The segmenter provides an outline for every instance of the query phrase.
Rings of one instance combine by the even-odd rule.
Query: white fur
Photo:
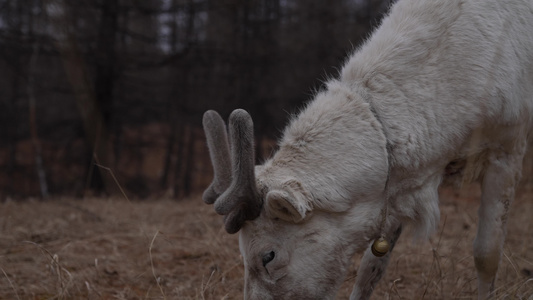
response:
[[[480,300],[491,293],[505,235],[505,221],[519,175],[533,113],[533,2],[524,0],[400,0],[367,42],[348,59],[338,79],[329,82],[325,91],[319,93],[285,129],[278,152],[262,166],[255,167],[258,189],[265,202],[260,217],[245,223],[240,234],[240,247],[246,270],[245,291],[247,299],[333,299],[354,253],[364,251],[374,239],[383,234],[396,241],[399,226],[411,224],[423,238],[433,232],[439,221],[438,188],[451,165],[459,164],[452,177],[461,181],[482,180],[483,191],[478,234],[474,245]],[[361,269],[376,274],[359,274],[351,299],[368,298],[387,263],[388,255],[381,259],[371,257],[367,249]],[[263,266],[262,256],[272,251],[276,253],[274,259]]]

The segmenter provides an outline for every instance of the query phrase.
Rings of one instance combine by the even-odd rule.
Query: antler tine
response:
[[[218,214],[225,215],[225,228],[228,233],[234,233],[240,230],[246,220],[252,220],[258,217],[261,211],[262,201],[257,190],[254,171],[253,122],[249,114],[240,108],[232,112],[229,119],[229,127],[231,146],[232,173],[233,179],[231,185],[219,198],[215,204],[215,210]]]
[[[225,123],[219,114],[213,110],[209,110],[203,114],[203,125],[210,156],[214,171],[214,177],[211,185],[207,188],[203,194],[203,199],[205,203],[210,204],[214,203],[217,198],[230,186],[232,177],[230,166],[231,168],[228,140]]]

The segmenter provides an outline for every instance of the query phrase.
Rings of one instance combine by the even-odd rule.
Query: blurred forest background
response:
[[[248,109],[254,119],[258,160],[270,155],[276,140],[291,113],[296,112],[328,76],[334,76],[348,54],[367,37],[391,4],[390,0],[155,0],[0,0],[0,200],[9,197],[45,197],[52,195],[118,194],[118,181],[128,196],[140,198],[165,195],[178,198],[200,191],[211,181],[211,168],[201,126],[202,113],[208,109],[216,109],[225,119],[234,108]]]

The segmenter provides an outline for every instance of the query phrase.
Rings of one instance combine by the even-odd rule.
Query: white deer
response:
[[[338,79],[329,81],[324,91],[318,93],[285,130],[277,152],[261,166],[254,167],[252,118],[244,110],[234,110],[229,119],[229,144],[223,119],[214,111],[205,112],[203,121],[215,175],[213,183],[204,193],[204,202],[213,203],[216,212],[225,216],[225,227],[228,233],[240,232],[239,242],[245,269],[245,299],[334,299],[353,255],[365,251],[350,299],[368,299],[385,269],[392,249],[404,226],[411,225],[420,236],[426,237],[433,232],[439,221],[438,187],[443,180],[481,181],[482,192],[478,231],[474,243],[474,256],[478,277],[479,300],[491,296],[506,232],[506,221],[521,172],[521,167],[533,114],[533,0],[400,0],[367,42],[348,59]]]

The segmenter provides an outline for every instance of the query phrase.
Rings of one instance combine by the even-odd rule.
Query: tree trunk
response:
[[[195,149],[195,144],[196,136],[195,132],[194,127],[188,126],[189,133],[188,137],[187,146],[187,150],[185,162],[184,174],[182,184],[183,182],[183,196],[186,197],[191,195],[192,189],[193,173],[194,169]]]
[[[178,139],[177,150],[177,156],[175,168],[174,193],[174,197],[179,197],[182,195],[182,191],[183,187],[181,179],[183,178],[183,167],[185,163],[184,159],[185,155],[184,155],[186,144],[186,140],[187,130],[182,122],[178,122],[177,141]]]
[[[102,78],[95,78],[99,83],[93,87],[75,38],[72,32],[74,27],[67,15],[68,9],[63,0],[52,1],[64,9],[52,11],[49,15],[53,25],[53,34],[57,42],[56,45],[60,53],[66,75],[71,84],[84,126],[84,130],[89,144],[92,148],[91,153],[87,182],[87,186],[98,191],[104,190],[112,194],[118,194],[120,190],[108,168],[95,167],[95,164],[107,167],[111,166],[110,141],[107,120],[109,116],[108,111],[104,113],[94,88],[98,88],[98,95],[107,99],[106,105],[109,105],[112,94],[113,84],[105,83]],[[112,70],[101,66],[97,73],[108,79],[114,79],[104,72]],[[104,12],[101,27],[116,15],[112,13],[110,18]],[[110,5],[112,10],[116,0],[110,0],[111,4],[104,0],[102,8],[104,10]],[[104,59],[109,63],[114,59],[114,55],[107,52]],[[109,33],[101,33],[100,39],[108,38]],[[114,47],[114,40],[108,41],[113,43],[108,47]],[[97,45],[102,45],[104,41],[99,41]]]
[[[34,74],[35,66],[38,55],[38,45],[36,41],[34,41],[33,47],[30,59],[29,61],[27,86],[29,115],[29,126],[35,157],[35,163],[41,196],[44,199],[48,197],[48,186],[46,178],[46,173],[43,164],[42,152],[40,140],[39,140],[37,131],[36,112],[36,102],[34,90]]]

